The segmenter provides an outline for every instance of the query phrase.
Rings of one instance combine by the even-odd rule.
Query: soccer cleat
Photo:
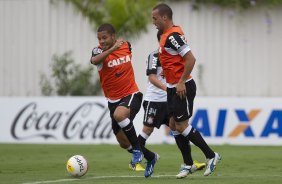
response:
[[[132,163],[135,164],[140,163],[141,162],[143,158],[143,154],[141,150],[135,149],[133,149],[132,152],[133,156],[132,159]]]
[[[204,176],[207,176],[213,172],[214,172],[215,168],[216,168],[216,164],[221,160],[221,156],[217,153],[215,151],[215,157],[210,159],[207,159],[206,166],[206,171],[204,172]]]
[[[157,154],[155,154],[155,158],[150,161],[147,162],[146,169],[144,173],[144,176],[147,178],[151,176],[153,174],[154,168],[155,163],[160,159],[160,156]]]
[[[180,168],[180,170],[178,174],[176,176],[177,179],[181,179],[187,177],[189,173],[190,174],[191,174],[197,170],[196,166],[194,164],[191,166],[184,164],[182,164]]]
[[[196,170],[203,170],[201,169],[205,168],[206,164],[205,163],[201,163],[197,161],[195,161],[192,163],[196,166]]]
[[[140,163],[134,164],[131,162],[129,164],[129,169],[133,170],[134,171],[144,171],[145,170],[141,164]]]

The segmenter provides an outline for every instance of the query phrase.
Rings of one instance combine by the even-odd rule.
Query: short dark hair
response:
[[[112,25],[108,23],[103,23],[105,24],[100,25],[97,31],[98,32],[106,31],[110,34],[115,34],[115,30],[113,26]]]
[[[167,4],[163,3],[157,5],[152,9],[154,10],[158,9],[159,14],[162,16],[166,15],[169,19],[172,19],[173,14],[172,10]]]
[[[158,29],[157,36],[158,41],[160,41],[161,36],[163,33],[163,31],[159,30]]]

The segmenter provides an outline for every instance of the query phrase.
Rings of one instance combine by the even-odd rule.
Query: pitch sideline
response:
[[[89,177],[81,179],[77,178],[69,179],[65,179],[51,180],[43,181],[27,182],[21,184],[43,184],[52,183],[65,182],[69,182],[81,180],[89,180],[96,179],[113,178],[144,178],[144,176],[95,176],[93,177]],[[167,177],[175,177],[175,175],[156,175],[151,177],[154,177],[152,178]]]
[[[100,176],[88,177],[81,179],[77,178],[67,179],[49,180],[43,181],[27,182],[21,183],[24,184],[43,184],[65,182],[69,182],[81,180],[89,180],[96,179],[119,178],[144,178],[144,176],[131,176],[127,175],[129,176]],[[247,175],[242,176],[236,175],[238,176],[232,176],[233,178],[250,177],[266,177],[263,175],[251,175],[245,176]],[[175,175],[155,175],[151,177],[153,178],[157,178],[174,177],[175,179]],[[282,175],[272,175],[268,177],[277,177],[282,178]],[[229,178],[231,176],[222,176],[218,175],[218,177],[224,178],[228,177]],[[195,176],[198,177],[204,177],[202,176]],[[194,175],[193,177],[195,177]]]

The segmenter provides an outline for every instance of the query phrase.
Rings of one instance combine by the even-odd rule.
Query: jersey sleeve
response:
[[[128,47],[130,52],[132,52],[132,50],[131,43],[127,41]]]
[[[95,47],[92,51],[92,56],[90,57],[94,57],[102,53],[103,51],[101,48],[97,47]],[[98,63],[100,64],[96,64],[96,66],[99,72],[102,68],[103,66],[103,63]],[[91,63],[91,58],[90,61]]]
[[[183,57],[185,54],[191,50],[186,41],[183,35],[178,34],[180,33],[174,32],[170,34],[167,38],[165,45],[166,48],[169,48],[175,51],[180,55]]]
[[[158,56],[158,52],[155,51],[153,52],[149,55],[147,60],[146,63],[147,64],[146,73],[147,76],[151,74],[157,74],[157,70]]]
[[[101,48],[97,47],[95,47],[92,51],[92,57],[96,56],[102,53],[103,52]]]

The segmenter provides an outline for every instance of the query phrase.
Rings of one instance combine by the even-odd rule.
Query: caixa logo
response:
[[[215,132],[214,137],[221,137],[226,136],[230,138],[234,138],[242,135],[246,137],[267,137],[271,135],[275,135],[282,138],[282,109],[274,109],[267,113],[266,118],[257,118],[260,114],[262,112],[261,109],[254,109],[247,111],[243,109],[236,109],[233,111],[225,109],[219,109],[217,115],[217,119],[215,123]],[[211,130],[210,126],[212,122],[210,120],[207,109],[198,109],[193,116],[193,118],[191,123],[193,127],[194,127],[204,135],[208,137],[211,136]],[[226,132],[225,131],[226,126],[234,122],[229,121],[235,121],[239,123],[230,131]],[[257,123],[262,123],[263,127],[259,134],[255,134],[254,127],[257,126]],[[227,117],[231,115],[235,116],[235,120],[233,119],[231,120]]]

